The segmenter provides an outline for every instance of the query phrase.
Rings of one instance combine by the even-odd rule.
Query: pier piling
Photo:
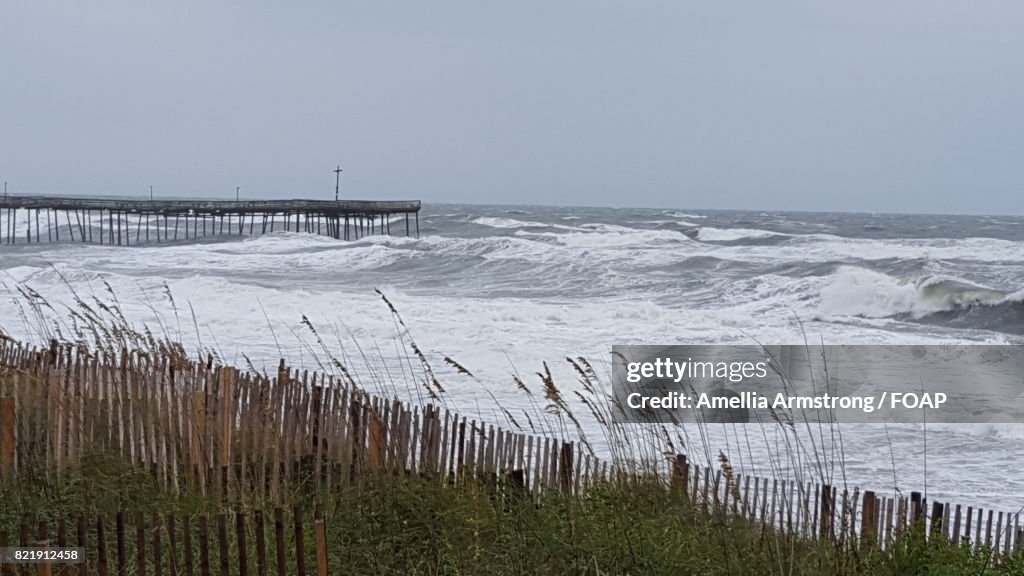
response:
[[[415,217],[415,234],[418,238],[420,201],[358,201],[277,200],[257,201],[172,200],[164,201],[75,197],[29,196],[11,196],[0,199],[0,245],[78,242],[126,246],[229,235],[248,236],[270,233],[282,225],[285,231],[321,235],[340,240],[353,240],[374,234],[391,235],[391,218],[405,218],[405,236],[413,235],[410,216]]]

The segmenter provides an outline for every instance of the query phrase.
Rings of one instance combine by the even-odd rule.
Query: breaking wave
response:
[[[697,239],[702,241],[725,242],[740,240],[765,238],[775,236],[792,236],[789,234],[764,230],[754,229],[736,228],[724,229],[704,226],[700,228],[697,234]]]
[[[1000,290],[953,277],[927,275],[904,279],[868,269],[844,265],[838,269],[827,286],[822,289],[820,308],[824,314],[907,320],[970,329],[993,330],[1014,334],[1024,334],[1024,290],[1014,291]]]

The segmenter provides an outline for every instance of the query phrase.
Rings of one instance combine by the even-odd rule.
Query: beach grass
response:
[[[379,476],[330,493],[292,493],[276,505],[322,507],[327,534],[329,565],[346,574],[844,574],[1024,574],[1024,554],[998,558],[985,547],[960,546],[938,539],[926,540],[920,530],[909,530],[886,549],[840,545],[831,541],[786,534],[723,511],[691,506],[689,499],[673,493],[656,479],[596,484],[579,495],[549,494],[539,499],[508,486],[471,482],[456,482],[416,475]],[[163,492],[145,471],[134,469],[110,457],[93,456],[62,472],[61,479],[22,476],[17,484],[0,488],[0,529],[14,532],[18,524],[78,517],[113,516],[117,511],[142,512],[148,517],[212,515],[241,509],[197,494]],[[287,540],[289,558],[297,554],[293,539]]]

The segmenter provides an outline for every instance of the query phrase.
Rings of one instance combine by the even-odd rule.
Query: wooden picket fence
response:
[[[672,487],[696,506],[703,507],[711,513],[723,512],[741,517],[756,525],[769,526],[783,533],[811,539],[817,538],[836,540],[842,545],[871,544],[887,549],[899,536],[912,529],[920,530],[928,540],[938,539],[992,549],[994,553],[1007,556],[1024,547],[1024,529],[1019,511],[1013,513],[927,500],[920,492],[911,492],[909,496],[881,494],[871,490],[843,489],[831,485],[737,474],[726,477],[721,468],[702,467],[688,462],[687,457],[681,454],[674,459]]]
[[[425,475],[473,480],[508,475],[537,495],[553,490],[573,492],[599,476],[609,477],[609,466],[575,442],[515,432],[457,415],[436,405],[418,406],[370,395],[333,376],[288,369],[282,363],[276,375],[269,376],[206,363],[140,353],[104,354],[54,344],[48,349],[31,348],[10,341],[0,344],[0,477],[14,480],[21,465],[58,474],[70,463],[92,452],[114,453],[150,471],[163,490],[189,490],[230,501],[275,499],[296,484],[310,484],[317,489],[347,486],[353,482],[379,473],[412,471]]]
[[[134,465],[149,470],[162,489],[198,491],[229,503],[273,501],[300,484],[326,492],[369,481],[378,475],[411,473],[450,480],[518,485],[538,498],[551,491],[580,495],[594,482],[628,481],[629,474],[590,453],[580,443],[510,431],[463,417],[435,405],[417,406],[368,394],[340,378],[281,367],[271,376],[185,359],[173,354],[104,353],[54,344],[43,350],[8,341],[0,342],[0,481],[16,481],[19,466],[61,475],[63,468],[94,451],[113,453]],[[798,537],[833,539],[844,545],[867,542],[885,547],[911,527],[923,530],[926,536],[983,546],[1006,555],[1024,546],[1020,514],[925,500],[920,493],[890,495],[791,480],[727,474],[720,467],[698,466],[679,454],[671,462],[672,486],[694,504],[714,513],[726,512]],[[67,519],[77,527],[82,519]]]
[[[0,530],[0,547],[17,546],[80,548],[84,551],[83,562],[47,565],[0,564],[0,576],[26,576],[31,573],[83,576],[94,574],[101,576],[117,575],[156,576],[184,574],[189,576],[285,574],[327,576],[329,565],[327,533],[322,512],[318,508],[311,517],[299,506],[287,511],[277,507],[265,516],[263,512],[187,516],[118,513],[109,517],[100,516],[58,520],[55,526],[43,521],[33,526],[23,521],[16,534]]]

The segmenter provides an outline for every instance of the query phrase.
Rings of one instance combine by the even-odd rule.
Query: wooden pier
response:
[[[162,200],[37,196],[12,196],[0,198],[0,245],[52,242],[84,242],[122,246],[178,241],[227,235],[246,236],[284,231],[318,234],[341,240],[352,240],[371,235],[391,235],[393,223],[408,236],[419,236],[420,201],[363,201],[359,200],[327,201],[295,199],[290,200],[236,201],[204,200]]]

